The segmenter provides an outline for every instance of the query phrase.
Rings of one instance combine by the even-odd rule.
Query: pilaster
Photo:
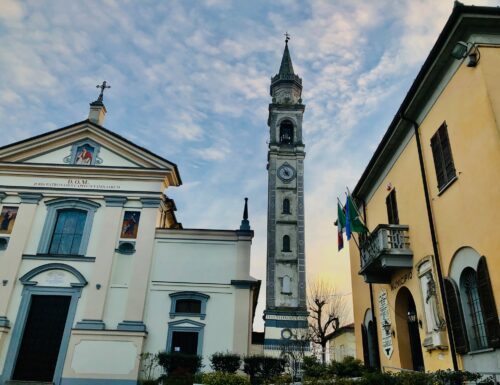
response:
[[[123,207],[128,198],[112,196],[114,197],[105,197],[106,207],[102,209],[103,213],[103,220],[102,227],[104,230],[99,235],[98,242],[99,246],[89,287],[87,289],[87,300],[82,320],[76,324],[76,329],[99,330],[103,330],[105,327],[103,320],[104,311],[110,280],[116,245],[119,236]]]
[[[17,214],[15,223],[6,249],[0,259],[0,266],[2,266],[0,273],[0,326],[8,326],[9,322],[7,318],[7,313],[21,264],[24,250],[29,239],[38,203],[42,198],[42,194],[30,193],[20,193],[21,203]]]

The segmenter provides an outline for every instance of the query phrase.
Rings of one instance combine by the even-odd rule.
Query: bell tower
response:
[[[302,80],[294,71],[288,47],[289,36],[286,34],[285,47],[279,71],[271,80],[270,92],[272,99],[269,109],[268,125],[270,130],[270,136],[268,154],[268,220],[267,243],[267,275],[264,349],[267,354],[274,354],[293,349],[304,349],[299,340],[304,336],[307,329],[307,317],[304,232],[304,168],[305,148],[302,138],[302,123],[305,106],[301,100]]]

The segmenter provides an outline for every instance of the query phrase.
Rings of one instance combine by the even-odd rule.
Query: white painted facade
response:
[[[106,109],[94,106],[88,120],[33,138],[0,148],[0,203],[2,223],[0,233],[0,385],[12,379],[45,381],[69,385],[92,384],[137,384],[141,352],[166,351],[173,331],[198,331],[198,351],[205,359],[214,352],[231,351],[245,354],[249,352],[254,312],[260,283],[249,275],[251,242],[253,237],[252,230],[209,230],[183,229],[174,216],[175,204],[163,193],[182,183],[174,164],[101,127]],[[60,316],[62,332],[51,378],[37,378],[36,368],[26,369],[20,362],[31,363],[30,357],[45,353],[31,351],[22,343],[28,334],[44,330],[45,325],[30,324],[38,301],[61,300],[69,307]],[[58,226],[62,223],[63,211],[75,215],[83,215],[84,219],[71,219],[83,227],[72,235],[73,252],[54,253],[56,240]],[[172,312],[172,302],[182,297],[182,293],[203,299],[202,314]],[[94,151],[86,164],[75,164],[83,145]],[[39,317],[51,317],[51,307],[47,306]],[[7,219],[7,212],[16,212],[15,219]]]

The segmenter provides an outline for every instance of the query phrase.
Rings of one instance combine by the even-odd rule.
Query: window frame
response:
[[[292,252],[291,245],[291,238],[290,236],[285,234],[282,238],[282,250],[280,251],[288,253],[291,252]],[[285,248],[285,246],[288,246],[288,248]]]
[[[397,225],[399,224],[399,215],[397,203],[396,190],[394,187],[389,193],[386,198],[386,204],[388,219],[388,224],[392,224]]]
[[[207,303],[210,297],[209,295],[203,293],[191,291],[185,291],[179,292],[170,293],[169,296],[171,299],[171,303],[169,315],[171,319],[178,317],[196,317],[202,320],[206,319],[206,311]],[[188,313],[176,312],[176,305],[178,300],[197,300],[201,302],[201,306],[200,313]]]
[[[62,198],[45,202],[47,208],[47,212],[38,247],[37,254],[49,254],[50,247],[58,217],[59,210],[76,209],[86,211],[86,216],[85,223],[79,248],[78,254],[63,254],[69,257],[81,256],[80,257],[86,256],[94,215],[97,210],[101,205],[100,204],[86,199],[66,198]]]

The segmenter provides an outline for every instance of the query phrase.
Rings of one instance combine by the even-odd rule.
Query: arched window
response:
[[[283,214],[291,214],[290,207],[290,202],[288,198],[285,198],[283,201]]]
[[[469,331],[469,340],[472,351],[488,347],[488,343],[484,319],[481,305],[481,301],[478,290],[478,286],[476,272],[470,267],[463,270],[460,280],[460,290],[463,301],[464,312],[467,328]]]
[[[280,125],[280,138],[279,136],[280,143],[285,144],[292,144],[294,139],[293,136],[293,123],[289,120],[284,120]]]
[[[206,315],[206,308],[207,302],[210,297],[204,293],[187,291],[181,292],[176,292],[169,294],[171,299],[170,318],[180,317],[199,317],[200,319],[204,319]]]
[[[289,276],[285,275],[282,279],[282,291],[281,289],[282,294],[290,294],[292,293],[291,288],[291,279]]]
[[[284,235],[283,238],[283,244],[282,251],[285,252],[289,252],[291,251],[290,246],[290,237],[288,235]]]
[[[101,204],[85,199],[63,198],[46,201],[47,213],[38,248],[38,254],[45,254],[63,255],[74,256],[86,256],[87,248],[90,236],[94,214]]]
[[[64,255],[79,255],[80,247],[82,239],[87,213],[86,211],[77,209],[62,209],[57,212],[56,224],[55,225],[49,249],[49,254]]]

